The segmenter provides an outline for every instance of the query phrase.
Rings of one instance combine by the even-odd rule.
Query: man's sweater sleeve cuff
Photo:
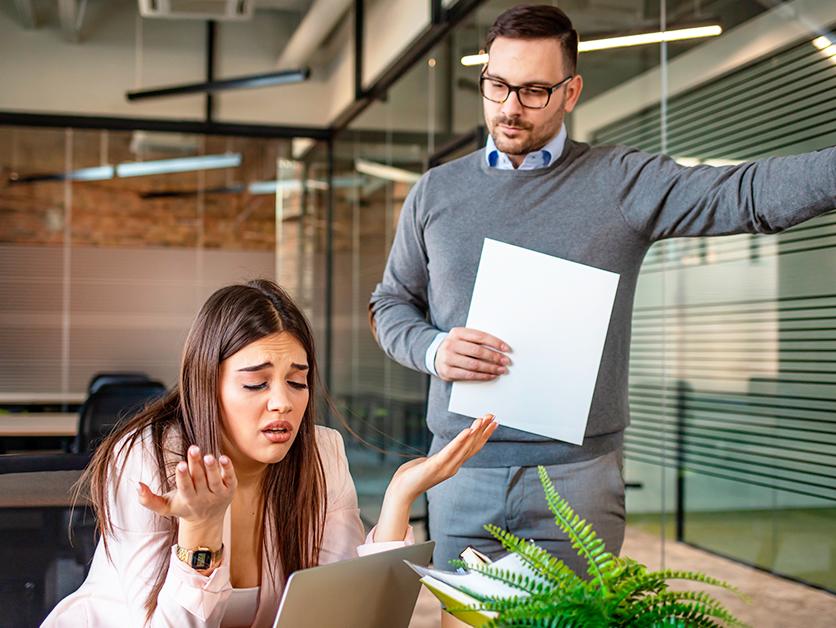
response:
[[[441,344],[448,335],[448,332],[439,332],[435,337],[427,349],[425,357],[425,365],[430,374],[437,377],[438,374],[435,368],[435,360],[438,349]]]

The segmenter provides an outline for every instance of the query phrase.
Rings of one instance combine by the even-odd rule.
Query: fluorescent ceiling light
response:
[[[20,177],[13,173],[9,178],[10,183],[32,183],[44,181],[59,181],[63,180],[82,181],[95,181],[111,179],[115,176],[122,177],[131,177],[194,171],[233,167],[241,165],[242,158],[240,153],[228,153],[220,155],[212,155],[143,162],[125,162],[114,166],[108,165],[78,169],[68,173],[33,175]]]
[[[830,59],[834,63],[836,63],[836,44],[830,37],[822,35],[816,38],[812,41],[813,46],[817,48],[825,57]]]
[[[478,54],[466,55],[461,58],[461,64],[464,66],[473,66],[484,65],[488,60],[488,55],[489,54],[485,53]]]
[[[734,166],[739,165],[746,162],[744,160],[739,160],[718,158],[716,159],[709,159],[702,162],[706,165],[717,167],[730,166]]]
[[[295,179],[288,179],[286,180],[261,181],[251,182],[248,186],[248,192],[255,195],[262,194],[275,194],[278,190],[297,191],[302,189],[301,182]]]
[[[114,175],[114,167],[111,165],[104,165],[106,166],[92,167],[79,169],[72,172],[67,175],[67,179],[79,181],[94,181],[112,179]]]
[[[717,36],[722,33],[722,29],[718,24],[709,26],[678,29],[673,29],[665,31],[606,38],[579,42],[578,52],[586,52],[607,49],[651,44],[672,41]],[[462,65],[467,66],[485,65],[488,61],[488,53],[468,55],[461,58]]]
[[[828,37],[823,35],[818,37],[811,42],[817,49],[822,50],[826,49],[832,45],[831,41]]]
[[[333,180],[333,184],[335,188],[346,188],[357,187],[365,184],[368,181],[365,177],[350,176],[346,177],[335,177]],[[327,189],[327,185],[324,181],[320,182],[326,186],[321,189]],[[311,185],[311,179],[307,184]]]
[[[696,166],[702,163],[701,159],[695,157],[679,156],[673,156],[672,159],[681,166],[690,167]]]
[[[242,158],[240,153],[227,153],[227,154],[180,158],[155,161],[121,163],[116,166],[116,173],[118,177],[144,176],[224,168],[236,167],[241,164]]]
[[[461,58],[461,64],[468,67],[473,66],[485,65],[488,61],[489,56],[487,52],[479,54],[466,55]]]
[[[383,179],[397,182],[416,183],[420,178],[422,174],[411,171],[357,158],[355,161],[355,168],[358,172]]]
[[[626,47],[698,38],[717,36],[722,33],[722,28],[718,25],[678,29],[649,33],[593,40],[579,43],[579,52],[586,52],[605,49]]]
[[[739,160],[720,158],[708,159],[704,159],[696,157],[682,156],[673,156],[672,159],[682,166],[691,167],[699,165],[705,165],[718,167],[721,166],[733,166],[745,163],[745,160]]]
[[[248,187],[249,194],[274,194],[277,190],[290,191],[302,191],[301,181],[297,179],[285,179],[287,180],[261,181],[251,182]],[[343,188],[359,186],[365,183],[365,179],[357,177],[338,177],[333,179],[333,184],[334,188]],[[305,182],[308,189],[323,190],[327,190],[328,186],[327,181],[314,179],[309,179]]]

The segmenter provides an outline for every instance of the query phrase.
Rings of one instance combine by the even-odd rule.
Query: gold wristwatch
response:
[[[220,564],[223,553],[223,543],[218,550],[214,551],[207,547],[199,546],[200,547],[190,549],[182,547],[178,544],[176,547],[176,554],[179,560],[190,566],[194,570],[199,571],[216,568]]]

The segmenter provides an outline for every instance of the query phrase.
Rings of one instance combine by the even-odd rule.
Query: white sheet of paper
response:
[[[486,238],[484,243],[466,326],[489,333],[503,340],[511,347],[509,372],[490,382],[453,382],[449,411],[473,417],[493,413],[502,425],[576,444],[582,444],[619,279],[617,274]]]

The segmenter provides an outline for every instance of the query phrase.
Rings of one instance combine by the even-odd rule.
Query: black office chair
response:
[[[106,384],[124,382],[145,382],[150,381],[150,377],[146,373],[138,372],[101,372],[95,374],[91,379],[88,385],[88,396],[97,391],[100,387]]]
[[[159,381],[150,380],[148,381],[126,381],[102,384],[89,396],[80,410],[78,434],[72,448],[72,452],[79,453],[92,452],[101,440],[110,433],[117,424],[135,414],[150,402],[166,394],[166,387]]]
[[[73,454],[65,453],[58,454],[37,454],[33,455],[23,454],[10,454],[0,455],[0,475],[23,473],[45,472],[52,471],[72,471],[83,470],[90,461],[90,453]]]

